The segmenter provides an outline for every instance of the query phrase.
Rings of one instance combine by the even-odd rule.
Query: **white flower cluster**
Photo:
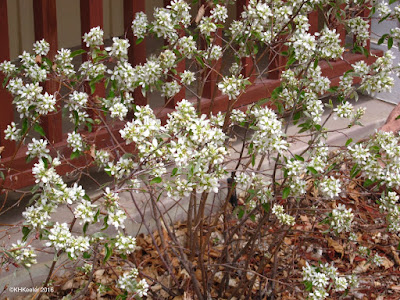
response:
[[[309,299],[318,300],[326,299],[329,295],[329,291],[339,292],[343,292],[358,285],[357,279],[354,275],[346,276],[341,276],[338,272],[336,267],[327,263],[326,264],[322,264],[318,267],[310,266],[308,262],[303,268],[303,279],[306,283],[306,285],[310,284],[312,288],[312,292],[308,294]]]
[[[305,101],[306,109],[305,113],[309,115],[312,121],[317,124],[321,122],[323,111],[324,113],[324,107],[322,102],[319,98],[318,100],[318,95],[314,93],[306,93],[305,97]]]
[[[127,122],[124,128],[120,130],[121,137],[129,143],[133,142],[139,145],[143,143],[147,139],[154,136],[161,131],[161,124],[160,120],[156,118],[151,108],[147,105],[148,106],[136,106],[137,112],[133,115],[137,118],[131,122]]]
[[[79,71],[83,77],[84,78],[89,81],[94,79],[99,76],[104,75],[107,69],[105,65],[104,64],[100,62],[94,63],[91,61],[85,61],[80,65],[79,70]]]
[[[33,49],[36,55],[46,56],[48,53],[50,49],[50,44],[46,41],[43,39],[39,41],[36,41],[33,45]]]
[[[388,4],[387,2],[383,1],[378,3],[377,8],[376,6],[379,16],[380,17],[384,17],[390,14],[391,13],[391,9]]]
[[[186,85],[189,85],[196,80],[195,75],[193,72],[186,70],[180,75],[181,79],[181,82]]]
[[[67,78],[72,77],[75,73],[74,67],[72,63],[71,50],[62,48],[62,49],[58,50],[56,55],[55,56],[54,60],[56,65],[56,71],[60,74],[66,76]]]
[[[21,129],[18,129],[16,126],[15,122],[10,123],[12,124],[7,125],[7,127],[4,131],[6,140],[10,140],[19,141],[21,137]]]
[[[341,57],[344,51],[344,47],[341,46],[341,41],[339,37],[339,34],[336,33],[336,29],[329,29],[328,27],[324,27],[320,32],[320,36],[317,42],[318,44],[318,52],[321,56],[321,58],[332,59],[336,59]]]
[[[392,62],[395,57],[393,55],[391,51],[386,51],[382,57],[378,57],[374,63],[370,66],[366,68],[368,70],[363,77],[361,76],[362,81],[361,82],[360,89],[367,91],[368,93],[383,92],[390,92],[394,84],[394,80],[391,75],[392,69]]]
[[[21,118],[33,116],[36,112],[41,115],[46,115],[51,112],[55,111],[56,98],[52,95],[47,93],[42,94],[43,88],[39,84],[39,82],[23,84],[25,83],[19,78],[15,79],[11,79],[8,84],[7,88],[15,97],[13,101]]]
[[[350,155],[354,162],[358,164],[362,171],[362,174],[372,181],[382,181],[389,188],[400,188],[400,156],[399,137],[391,132],[377,131],[375,135],[367,142],[363,144],[358,144],[348,147]]]
[[[230,100],[235,99],[239,96],[241,92],[243,92],[245,88],[249,83],[247,79],[244,79],[242,74],[238,75],[240,76],[223,77],[222,82],[218,83],[218,87],[221,92],[229,97]]]
[[[300,32],[292,37],[292,45],[294,49],[294,56],[298,62],[301,64],[305,64],[311,59],[315,52],[317,48],[317,43],[314,36],[306,32]]]
[[[315,146],[314,151],[310,157],[311,157],[310,161],[308,162],[308,166],[311,167],[317,171],[317,172],[321,173],[326,170],[325,169],[327,165],[328,153],[328,148],[324,142],[322,141],[318,141]]]
[[[124,273],[118,280],[117,283],[117,287],[128,292],[128,293],[132,293],[135,297],[136,296],[140,297],[147,296],[147,293],[149,286],[146,280],[144,279],[137,281],[139,273],[137,269],[133,269],[129,272]]]
[[[283,225],[293,226],[295,223],[295,219],[294,217],[290,215],[285,213],[284,210],[283,206],[276,204],[275,204],[272,209],[272,212]]]
[[[400,206],[398,203],[399,197],[396,192],[388,192],[388,194],[387,195],[383,195],[380,199],[380,206],[379,206],[382,212],[386,213],[386,217],[389,231],[395,233],[400,232]]]
[[[26,242],[22,242],[18,239],[17,243],[12,243],[11,247],[9,251],[9,252],[16,263],[22,265],[27,268],[30,268],[32,265],[37,263],[36,256],[37,256],[33,249],[31,245],[27,245]]]
[[[203,35],[207,37],[216,32],[217,28],[217,25],[214,23],[212,18],[210,17],[203,17],[200,22],[198,26],[201,33]]]
[[[74,152],[78,152],[83,151],[84,147],[84,143],[82,137],[79,133],[75,132],[71,132],[73,133],[68,133],[67,141],[68,145]]]
[[[66,223],[61,223],[56,222],[56,224],[50,229],[48,237],[49,241],[45,245],[49,247],[54,247],[56,251],[63,250],[67,252],[71,259],[76,259],[82,253],[88,250],[90,246],[89,239],[88,237],[79,236],[77,237],[73,237]]]
[[[352,33],[355,35],[357,43],[362,46],[365,47],[370,36],[369,30],[370,26],[368,22],[368,21],[365,20],[358,16],[356,17],[351,19],[347,21],[347,25]]]
[[[93,28],[88,32],[90,33],[85,33],[83,36],[83,40],[86,44],[86,47],[97,47],[103,45],[103,39],[104,33],[100,26],[98,26]]]
[[[346,232],[350,232],[351,230],[351,225],[354,218],[354,214],[352,213],[352,209],[347,209],[344,204],[339,204],[337,208],[333,209],[331,214],[330,223],[331,228],[337,233]]]
[[[134,36],[135,36],[139,39],[144,38],[147,32],[148,22],[147,15],[143,12],[137,12],[134,19],[132,22],[132,26],[131,26]]]
[[[341,118],[345,118],[350,119],[353,114],[353,106],[350,102],[346,101],[338,105],[337,106],[334,110],[334,111],[340,119]]]
[[[26,153],[26,155],[28,155],[32,157],[38,157],[40,158],[47,155],[50,151],[50,150],[46,148],[47,146],[47,141],[42,139],[38,140],[37,141],[34,137],[32,140],[32,142],[27,145],[28,150]]]
[[[115,244],[116,248],[116,249],[119,253],[127,255],[132,253],[135,251],[136,247],[136,240],[135,238],[130,236],[126,236],[121,233],[119,233],[116,238]]]
[[[178,40],[177,47],[179,52],[181,53],[183,57],[192,58],[195,53],[197,52],[197,48],[195,40],[194,41],[193,36],[183,36]]]
[[[16,66],[9,61],[5,61],[2,63],[0,63],[0,71],[4,73],[6,76],[10,76],[14,74],[17,70]]]
[[[322,180],[321,181],[319,185],[319,189],[325,198],[326,197],[332,199],[339,196],[339,194],[341,191],[341,184],[340,179],[336,179],[332,176],[328,177],[326,177]]]
[[[109,54],[112,57],[114,57],[120,60],[124,60],[127,59],[128,55],[128,49],[130,45],[128,40],[126,39],[121,39],[117,37],[113,37],[113,43],[111,47],[106,47],[105,49]]]
[[[255,125],[257,130],[252,137],[252,142],[254,146],[254,151],[261,153],[265,153],[269,151],[275,151],[279,153],[282,153],[288,149],[288,143],[284,138],[284,134],[282,130],[282,125],[274,111],[266,107],[258,108],[257,107],[247,112],[247,116],[255,118]]]
[[[75,206],[74,213],[76,219],[80,220],[79,222],[81,225],[85,223],[94,223],[97,209],[97,206],[93,204],[89,201],[82,199],[76,207]]]

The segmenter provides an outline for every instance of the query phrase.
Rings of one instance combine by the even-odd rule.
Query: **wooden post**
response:
[[[146,63],[146,41],[144,40],[137,44],[137,38],[133,36],[133,33],[131,28],[132,22],[134,18],[136,13],[141,11],[145,12],[145,0],[124,0],[124,30],[126,35],[129,40],[130,46],[128,53],[128,59],[129,63],[133,66],[140,64]],[[134,92],[135,104],[140,105],[147,105],[148,103],[147,97],[144,97],[141,92],[141,88],[139,86]]]
[[[11,122],[14,121],[13,114],[12,96],[3,86],[3,82],[5,78],[0,72],[0,103],[1,107],[0,114],[0,146],[4,147],[3,151],[0,156],[4,157],[11,156],[15,150],[15,142],[5,140],[4,138],[5,136],[4,131]],[[2,44],[0,48],[0,63],[6,60],[10,60],[9,51],[9,42],[8,25],[7,4],[7,0],[0,0],[0,35],[2,39]]]
[[[311,34],[316,34],[314,33],[318,32],[319,18],[319,14],[318,10],[315,10],[308,14],[308,17],[310,26],[309,33]]]
[[[50,50],[48,54],[49,58],[53,59],[58,50],[57,32],[56,2],[53,0],[33,0],[34,20],[35,38],[36,40],[45,39],[50,45]],[[42,124],[48,138],[52,143],[56,143],[62,141],[62,116],[58,104],[57,111],[42,118]],[[58,89],[57,83],[53,81],[46,81],[44,84],[44,89],[50,94],[54,94]]]

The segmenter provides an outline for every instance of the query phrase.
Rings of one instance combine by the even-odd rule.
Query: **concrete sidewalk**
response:
[[[351,128],[347,128],[348,123],[347,120],[335,119],[331,118],[327,123],[325,127],[339,132],[333,132],[328,135],[328,145],[343,145],[350,137],[355,141],[365,138],[374,133],[375,130],[383,125],[387,117],[395,105],[391,104],[366,96],[361,95],[359,101],[354,103],[355,108],[363,106],[367,108],[366,113],[362,120],[363,127],[359,126],[355,126]],[[53,254],[38,253],[38,264],[34,266],[30,270],[31,276],[27,270],[22,268],[18,269],[12,269],[7,272],[4,270],[0,271],[0,294],[6,285],[9,287],[29,287],[33,285],[40,285],[47,275],[49,267],[53,259]],[[141,217],[137,209],[129,195],[121,195],[121,205],[126,208],[130,220],[126,224],[128,234],[136,235],[141,232],[146,232],[145,228],[141,222]],[[164,212],[170,219],[172,223],[182,219],[186,213],[187,199],[183,199],[178,202],[167,198],[159,199],[160,210]],[[5,224],[16,225],[21,224],[23,220],[21,214],[27,201],[22,201],[20,206],[16,207],[3,216],[0,216],[0,223]],[[145,218],[149,227],[153,228],[154,224],[148,198],[147,200],[146,196],[137,196],[135,200],[140,207],[145,210]],[[72,218],[72,212],[65,206],[59,208],[53,216],[53,220],[60,222],[69,222]],[[226,181],[221,186],[221,192],[216,195],[211,195],[209,201],[209,211],[217,207],[221,200],[226,197]],[[0,246],[8,245],[22,238],[22,234],[17,227],[10,230],[10,234],[7,237],[0,240]],[[292,147],[291,151],[295,153],[299,153],[307,147],[306,141],[299,141]],[[87,184],[83,184],[85,189],[90,196],[94,196],[99,193],[93,185]],[[91,224],[89,234],[99,231],[102,226],[92,225]],[[292,126],[288,131],[288,135],[296,133],[298,129]],[[1,296],[15,297],[16,295],[7,292]],[[65,256],[58,259],[60,264],[68,259]],[[0,226],[0,232],[10,226]],[[81,231],[82,226],[76,226],[75,230]],[[113,233],[114,229],[109,229],[105,232]],[[236,146],[239,147],[240,141],[236,141]],[[107,179],[107,176],[103,177],[103,181]],[[33,246],[39,244],[35,241]],[[268,168],[268,164],[264,167]]]

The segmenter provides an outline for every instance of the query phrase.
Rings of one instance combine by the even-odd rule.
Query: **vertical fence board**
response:
[[[315,10],[308,14],[308,17],[310,26],[309,33],[311,34],[316,34],[314,33],[318,32],[319,18],[318,14],[319,16],[318,10]]]
[[[86,33],[90,31],[90,29],[94,27],[98,27],[103,28],[103,0],[81,0],[80,3],[81,32],[82,37]],[[101,82],[96,83],[95,93],[89,98],[89,107],[93,107],[93,109],[88,111],[89,116],[93,119],[96,119],[96,114],[94,110],[97,106],[96,101],[96,97],[105,97],[105,92],[104,81],[99,81]],[[90,95],[91,91],[89,86],[86,83],[85,88],[86,92]],[[82,48],[88,51],[89,50],[85,43],[84,43],[82,39]],[[87,60],[88,57],[85,53],[82,57],[82,60]],[[99,128],[96,126],[94,126],[94,130]]]
[[[1,154],[2,157],[11,156],[15,149],[15,143],[13,142],[4,140],[5,135],[4,132],[8,124],[9,124],[14,120],[13,115],[12,97],[5,88],[2,87],[3,82],[5,77],[0,72],[0,101],[1,105],[0,116],[0,146],[4,146],[4,150]],[[7,0],[0,0],[0,35],[2,39],[2,44],[0,48],[0,63],[4,61],[10,59],[9,54],[9,44],[8,23],[7,4]]]
[[[130,46],[128,53],[128,62],[134,66],[145,63],[146,59],[146,41],[144,40],[137,44],[137,38],[133,36],[131,25],[136,13],[141,11],[145,13],[145,0],[124,0],[124,30],[126,35],[129,40]],[[134,97],[136,105],[144,105],[148,104],[147,98],[142,95],[140,88],[137,88],[134,92]]]
[[[56,1],[50,0],[33,0],[34,17],[35,39],[37,40],[44,39],[50,43],[50,50],[48,55],[52,60],[57,52],[58,47],[57,34]],[[61,110],[57,106],[57,112],[50,114],[42,119],[42,124],[48,138],[51,142],[60,142],[62,139],[62,119]],[[57,83],[53,81],[45,81],[44,90],[53,95],[58,89]]]

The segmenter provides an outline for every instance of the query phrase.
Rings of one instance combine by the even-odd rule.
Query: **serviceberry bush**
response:
[[[347,141],[345,145],[336,145],[333,153],[326,142],[330,129],[325,127],[329,118],[347,119],[349,127],[359,125],[365,109],[354,109],[351,99],[357,98],[357,90],[372,93],[390,90],[394,83],[391,72],[399,72],[399,66],[392,66],[393,55],[389,50],[369,65],[363,60],[354,63],[335,86],[323,73],[319,62],[332,62],[343,58],[346,50],[369,56],[370,19],[375,11],[382,20],[399,18],[400,7],[392,9],[384,2],[305,0],[248,0],[239,17],[228,23],[228,10],[236,1],[206,1],[172,0],[166,7],[154,9],[153,19],[142,12],[136,13],[131,28],[138,44],[148,37],[161,39],[165,46],[141,64],[133,65],[128,61],[129,39],[113,36],[110,47],[104,47],[104,31],[98,26],[83,35],[88,51],[60,49],[54,57],[48,57],[50,46],[45,40],[34,42],[32,53],[24,52],[16,63],[6,61],[0,64],[0,69],[6,77],[4,84],[13,97],[13,102],[22,122],[10,123],[5,131],[5,138],[16,143],[17,151],[26,151],[27,160],[31,162],[35,186],[30,190],[31,201],[23,213],[23,240],[0,249],[1,263],[33,268],[39,250],[54,253],[55,258],[43,287],[47,286],[57,271],[57,259],[66,255],[87,277],[86,285],[73,292],[75,298],[84,297],[97,269],[112,268],[116,276],[111,283],[97,283],[95,292],[99,297],[113,290],[122,299],[157,297],[159,289],[173,297],[190,294],[199,299],[252,299],[276,296],[279,271],[293,269],[282,260],[283,252],[290,251],[299,263],[298,272],[287,292],[295,298],[323,299],[348,295],[357,290],[358,280],[351,270],[339,270],[328,257],[322,257],[318,263],[305,261],[306,256],[300,245],[283,248],[286,240],[296,234],[300,242],[309,238],[309,232],[300,229],[308,222],[313,233],[326,235],[331,240],[349,240],[349,247],[342,252],[354,250],[378,268],[384,259],[357,237],[362,228],[356,206],[346,195],[356,179],[372,202],[376,202],[389,233],[397,234],[399,230],[400,147],[398,133],[378,132],[366,141]],[[140,249],[131,227],[136,221],[126,206],[134,206],[159,258],[170,277],[168,285],[157,276],[146,273],[142,261],[131,260]],[[233,109],[238,100],[254,82],[270,76],[274,60],[279,56],[285,58],[287,63],[280,67],[280,84],[269,98],[239,109]],[[140,91],[145,96],[156,92],[170,100],[183,89],[195,96],[192,100],[180,100],[163,124],[150,105],[138,105],[133,93]],[[60,110],[73,128],[66,135],[67,151],[61,151],[45,134],[40,121]],[[215,88],[228,99],[226,108],[217,114],[202,114],[200,102],[212,72],[217,74]],[[183,236],[167,213],[170,203],[183,209],[185,229]],[[380,38],[379,43],[387,42],[388,48],[400,42],[400,28],[394,28]],[[325,21],[317,32],[310,31],[309,14],[317,9]],[[81,178],[86,178],[99,188],[100,196],[92,196],[82,187]],[[52,217],[57,210],[66,207],[73,215],[70,221],[59,221]],[[308,139],[307,148],[300,153],[294,153],[292,146],[300,137]],[[69,165],[76,180],[70,182],[58,172],[61,165]],[[1,165],[2,191],[6,195],[5,181],[12,175],[12,168]],[[53,94],[44,91],[43,82],[52,81],[59,89]],[[97,143],[96,132],[108,132],[106,145]],[[344,28],[355,43],[340,40],[339,28]],[[252,62],[251,77],[246,78],[244,58]],[[88,60],[74,67],[73,58],[85,54]],[[94,171],[109,175],[107,182],[98,182]],[[218,59],[224,59],[224,70],[216,68]],[[187,62],[184,71],[176,67],[181,61]],[[98,93],[99,85],[105,85],[105,96]],[[297,132],[289,135],[289,126],[297,126]],[[322,101],[324,94],[335,100]],[[209,258],[216,251],[218,255],[214,261]],[[362,17],[367,9],[371,16]]]

